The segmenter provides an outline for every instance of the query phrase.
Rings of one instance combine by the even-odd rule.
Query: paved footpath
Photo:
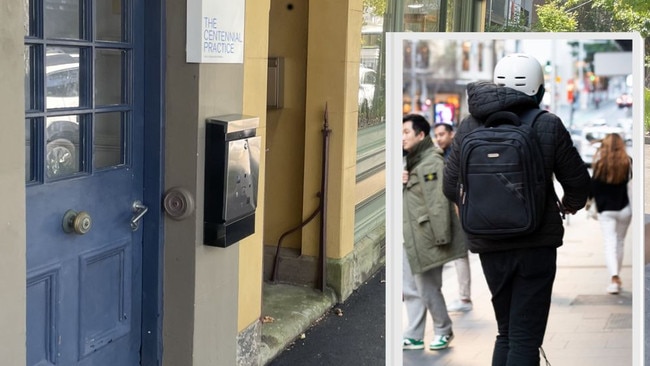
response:
[[[567,224],[564,244],[558,251],[558,270],[554,288],[549,322],[543,347],[551,365],[555,366],[610,365],[623,366],[632,365],[632,324],[633,320],[631,287],[632,279],[632,235],[627,236],[622,274],[623,292],[619,295],[608,295],[604,290],[607,283],[607,275],[603,256],[600,229],[597,222],[586,218],[584,211],[579,211],[576,216],[571,216]],[[453,366],[489,366],[496,326],[490,302],[490,295],[483,277],[478,256],[470,253],[474,308],[471,312],[451,314],[456,336],[449,349],[442,351],[403,351],[403,366],[428,365]],[[639,322],[643,321],[643,333],[650,334],[650,317],[642,318],[650,312],[650,264],[646,264],[643,277],[635,280],[644,280],[644,307],[641,314],[636,315]],[[650,221],[650,144],[644,144],[644,221]],[[444,268],[443,291],[448,302],[457,299],[457,285],[455,268],[448,264]],[[650,336],[645,336],[642,364],[650,365]],[[427,344],[432,338],[432,324],[429,320],[425,338]]]
[[[609,280],[605,265],[599,222],[587,218],[583,209],[564,223],[566,227],[564,245],[558,249],[558,268],[553,291],[551,311],[543,348],[550,364],[554,366],[609,365],[623,366],[632,365],[632,239],[632,235],[627,236],[623,266],[621,276],[624,290],[618,295],[611,295],[604,292]],[[470,261],[472,273],[472,298],[475,308],[467,313],[451,314],[455,338],[448,349],[440,351],[419,350],[403,351],[403,366],[427,365],[446,366],[489,366],[496,332],[496,325],[490,301],[490,294],[483,276],[478,256],[470,253]],[[456,274],[453,264],[447,264],[443,272],[443,292],[448,303],[458,298]],[[425,336],[426,346],[433,339],[432,323],[429,319]],[[406,322],[405,308],[403,308],[403,322]]]

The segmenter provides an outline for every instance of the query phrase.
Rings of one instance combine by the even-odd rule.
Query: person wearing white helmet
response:
[[[509,87],[522,92],[530,96],[534,96],[539,105],[545,92],[543,70],[536,59],[526,54],[518,53],[514,53],[506,56],[499,61],[495,67],[493,80],[496,85]]]
[[[544,159],[544,170],[548,192],[541,226],[532,233],[505,239],[478,237],[467,233],[468,250],[478,254],[491,295],[498,328],[492,359],[492,366],[538,366],[540,362],[540,353],[549,314],[553,282],[555,278],[557,249],[563,242],[564,229],[560,210],[572,214],[584,207],[589,191],[590,177],[586,167],[573,145],[570,135],[559,117],[551,113],[542,113],[534,124]],[[488,116],[499,111],[510,111],[520,115],[529,110],[538,108],[544,94],[544,83],[542,67],[537,60],[529,55],[517,53],[505,56],[495,65],[493,82],[481,81],[468,84],[467,89],[469,116],[463,119],[458,128],[444,170],[443,192],[450,200],[459,204],[458,185],[460,166],[460,147],[464,136],[484,123]],[[563,189],[562,205],[558,206],[552,193],[554,174]]]

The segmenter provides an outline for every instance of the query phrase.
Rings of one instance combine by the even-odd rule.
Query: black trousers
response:
[[[539,349],[543,342],[549,313],[553,283],[555,278],[557,253],[556,248],[541,247],[485,253],[479,254],[485,277],[492,296],[492,302],[498,326],[498,332],[493,353],[492,366],[540,366]]]

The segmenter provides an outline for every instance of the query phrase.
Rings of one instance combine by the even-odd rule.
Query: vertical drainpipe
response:
[[[327,241],[327,208],[328,172],[329,150],[329,136],[331,132],[328,122],[328,108],[326,103],[324,112],[323,137],[322,173],[321,180],[321,188],[320,197],[321,201],[320,208],[321,212],[320,231],[320,255],[321,259],[320,264],[320,288],[321,292],[324,292],[327,284],[327,253],[326,249]]]

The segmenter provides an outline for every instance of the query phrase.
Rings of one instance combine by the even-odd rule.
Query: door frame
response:
[[[163,352],[162,335],[163,311],[163,282],[164,218],[160,202],[164,192],[164,122],[165,100],[164,96],[165,76],[165,7],[166,1],[144,0],[144,8],[147,12],[139,19],[144,19],[144,57],[147,65],[144,69],[144,89],[146,90],[144,104],[144,162],[143,167],[144,201],[150,209],[143,222],[142,290],[141,365],[161,365]]]

